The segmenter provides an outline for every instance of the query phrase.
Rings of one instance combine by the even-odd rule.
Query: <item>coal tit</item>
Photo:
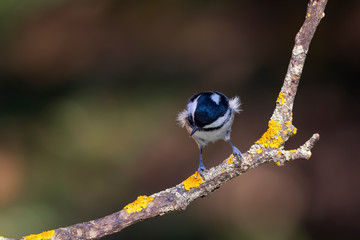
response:
[[[189,99],[185,110],[179,113],[177,119],[181,127],[185,126],[190,135],[196,142],[200,150],[200,161],[198,170],[202,176],[204,170],[206,170],[202,160],[202,152],[204,147],[210,142],[214,142],[221,139],[229,142],[233,149],[233,154],[241,158],[242,156],[240,150],[231,143],[230,138],[231,127],[233,122],[235,113],[240,113],[240,101],[237,96],[231,99],[229,99],[222,93],[214,91],[209,91],[207,92],[201,92],[194,95]]]

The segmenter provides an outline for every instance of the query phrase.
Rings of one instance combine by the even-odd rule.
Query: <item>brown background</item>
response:
[[[232,140],[242,151],[246,151],[265,131],[286,71],[295,35],[304,20],[306,1],[156,1],[89,0],[85,1],[5,1],[0,4],[0,236],[17,237],[73,224],[104,216],[120,209],[139,195],[149,195],[179,183],[195,171],[198,165],[198,148],[184,130],[177,126],[175,120],[177,113],[184,108],[188,98],[197,91],[218,90],[229,96],[239,95],[243,103],[243,111],[236,119],[233,127]],[[210,196],[195,202],[184,212],[171,214],[132,226],[108,239],[302,239],[356,239],[360,238],[359,143],[359,89],[357,85],[359,73],[360,23],[360,2],[354,0],[343,2],[330,0],[323,20],[310,47],[294,108],[294,123],[299,132],[287,145],[288,149],[296,147],[318,131],[322,139],[315,147],[311,161],[295,161],[280,168],[273,164],[262,166],[230,182]],[[224,142],[208,145],[204,152],[204,164],[208,167],[218,164],[230,154],[231,148]]]

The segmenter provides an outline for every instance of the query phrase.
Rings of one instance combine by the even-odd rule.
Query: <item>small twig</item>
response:
[[[287,161],[298,159],[308,159],[311,155],[311,150],[316,142],[319,138],[319,134],[314,134],[305,144],[294,150],[285,150],[284,147],[286,141],[298,131],[292,124],[292,112],[294,100],[302,71],[311,40],[320,21],[324,15],[324,9],[328,0],[309,0],[305,22],[296,36],[295,43],[285,79],[276,103],[276,107],[268,124],[268,129],[259,140],[255,142],[247,152],[243,154],[244,159],[241,164],[236,157],[231,156],[221,164],[204,172],[204,176],[205,180],[197,174],[191,175],[188,179],[174,187],[165,190],[148,196],[141,196],[134,202],[128,205],[122,210],[105,217],[91,221],[78,224],[29,236],[22,238],[27,240],[44,239],[61,240],[78,239],[97,239],[118,232],[124,228],[135,223],[143,220],[175,211],[183,210],[193,201],[201,197],[208,195],[228,181],[263,163],[272,162],[282,165]],[[11,240],[1,236],[0,240]]]

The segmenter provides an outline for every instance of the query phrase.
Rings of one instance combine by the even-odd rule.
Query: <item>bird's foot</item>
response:
[[[238,157],[238,158],[240,162],[240,164],[243,159],[243,158],[242,154],[239,149],[234,146],[233,149],[233,155],[237,157]]]
[[[206,169],[204,165],[200,165],[197,171],[198,173],[198,175],[199,173],[201,177],[204,178],[204,174],[203,174]]]

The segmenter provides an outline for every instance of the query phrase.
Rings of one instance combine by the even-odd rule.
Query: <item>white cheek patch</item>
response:
[[[213,100],[211,101],[215,102],[218,106],[220,101],[220,96],[218,94],[214,93],[209,97]]]
[[[189,103],[187,108],[189,115],[190,113],[194,120],[194,115],[197,107],[199,96],[200,98],[200,94],[194,101]]]

